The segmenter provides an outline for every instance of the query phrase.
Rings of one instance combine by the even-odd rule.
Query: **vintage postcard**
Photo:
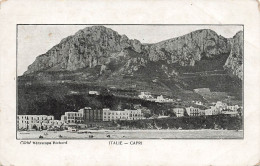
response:
[[[70,24],[66,25],[17,25],[17,139],[125,139],[132,138],[136,139],[169,138],[238,138],[243,139],[243,78],[244,36],[243,25],[164,25],[160,24],[140,25],[77,25]],[[137,37],[133,39],[128,35]]]
[[[259,84],[260,56],[260,8],[258,0],[214,0],[210,1],[196,0],[135,1],[103,0],[99,1],[79,0],[72,1],[60,0],[47,1],[39,0],[1,0],[0,5],[0,116],[0,166],[84,166],[88,165],[99,166],[173,166],[247,166],[260,165],[260,114],[259,110],[260,88]]]

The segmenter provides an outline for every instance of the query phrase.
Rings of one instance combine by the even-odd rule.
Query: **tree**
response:
[[[189,116],[186,109],[184,109],[184,116],[187,117]]]
[[[32,128],[33,129],[38,130],[37,126],[34,124]]]
[[[241,115],[242,117],[242,109],[240,108],[238,108],[237,111],[240,117]]]

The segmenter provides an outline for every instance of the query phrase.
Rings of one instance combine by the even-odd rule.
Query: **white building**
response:
[[[227,104],[225,103],[220,102],[222,101],[217,101],[216,105],[215,103],[215,107],[220,113],[223,109],[227,109]]]
[[[191,106],[189,107],[188,108],[187,106],[186,111],[189,116],[200,116],[200,109],[199,108],[195,108]]]
[[[238,112],[237,111],[229,110],[224,110],[223,109],[222,114],[233,116],[237,116],[238,114]]]
[[[176,115],[176,117],[180,117],[184,116],[184,110],[185,112],[184,108],[173,108],[173,111]]]
[[[72,123],[83,123],[83,114],[81,110],[77,111],[79,112],[66,112],[64,113],[66,114],[61,116],[61,121],[62,121],[67,124]]]
[[[200,117],[201,116],[205,116],[205,109],[200,109],[199,112]]]
[[[205,110],[205,115],[208,116],[213,115],[213,113],[212,109],[209,108]]]
[[[106,108],[104,109],[103,110],[103,121],[121,120],[135,120],[142,119],[143,117],[143,113],[142,115],[141,109],[134,110],[130,110],[126,109],[123,111],[117,111],[111,110],[107,108]]]
[[[143,99],[154,99],[150,92],[141,92],[141,94],[137,96],[140,98]]]
[[[217,115],[221,113],[222,111],[222,107],[210,106],[211,107],[205,110],[205,115]]]
[[[40,115],[18,115],[17,118],[18,125],[18,129],[28,129],[26,130],[35,129],[39,130],[41,129],[45,129],[52,125],[54,122],[54,116]]]
[[[195,104],[198,105],[202,105],[204,104],[200,101],[195,101]]]
[[[97,91],[89,91],[89,94],[92,95],[99,95],[101,94]]]
[[[239,106],[237,105],[233,106],[227,106],[227,109],[234,111],[237,111],[239,108]]]
[[[164,102],[165,100],[163,96],[161,94],[159,97],[158,95],[155,101],[156,102]]]
[[[163,95],[160,95],[159,97],[158,95],[155,101],[156,102],[162,103],[173,102],[173,99],[164,98]]]

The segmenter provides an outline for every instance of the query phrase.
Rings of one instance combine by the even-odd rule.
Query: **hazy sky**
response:
[[[22,75],[26,71],[28,66],[33,63],[36,57],[47,52],[51,48],[55,45],[59,43],[62,39],[70,35],[74,34],[79,30],[92,25],[18,25],[18,46],[17,61],[18,65],[17,72],[18,75]],[[202,29],[212,29],[217,33],[227,38],[233,37],[239,30],[243,30],[243,26],[233,26],[229,25],[225,26],[207,25],[157,25],[104,25],[116,31],[120,34],[124,34],[128,36],[129,39],[136,39],[143,43],[155,43],[164,40],[183,35],[195,30]]]

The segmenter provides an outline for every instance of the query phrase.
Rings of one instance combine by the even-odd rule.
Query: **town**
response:
[[[80,109],[76,112],[65,112],[58,121],[56,118],[55,120],[53,115],[17,115],[17,123],[18,130],[49,130],[53,131],[60,130],[68,130],[72,132],[77,131],[77,128],[89,129],[90,128],[99,129],[99,127],[107,128],[106,122],[127,121],[131,121],[149,119],[160,119],[165,118],[174,117],[178,118],[186,116],[191,117],[206,116],[219,115],[226,115],[232,117],[237,116],[241,116],[242,112],[242,107],[235,105],[229,105],[226,103],[219,101],[208,106],[206,106],[200,101],[192,101],[193,105],[188,107],[176,107],[171,109],[171,114],[168,115],[165,113],[157,115],[152,113],[148,108],[144,107],[140,104],[135,104],[134,107],[136,109],[113,110],[108,108],[98,109],[92,109],[91,107],[87,107]],[[148,92],[142,92],[137,96],[141,99],[159,103],[169,103],[173,102],[173,99],[165,98],[161,95],[155,98]],[[89,93],[93,95],[101,95],[96,91],[90,91]]]

